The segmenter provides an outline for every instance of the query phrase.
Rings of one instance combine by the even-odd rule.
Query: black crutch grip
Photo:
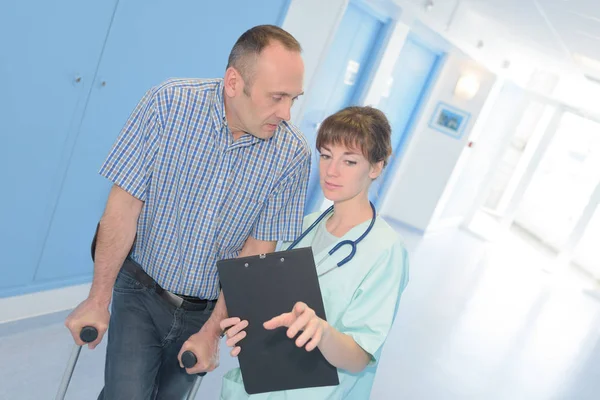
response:
[[[193,352],[188,350],[183,353],[181,357],[182,363],[183,364],[185,368],[190,368],[194,367],[197,363],[197,358]],[[196,375],[202,376],[206,375],[206,372],[203,372]]]
[[[96,328],[91,326],[87,326],[83,327],[80,333],[80,339],[85,343],[89,343],[93,342],[97,339],[98,335],[98,332]]]

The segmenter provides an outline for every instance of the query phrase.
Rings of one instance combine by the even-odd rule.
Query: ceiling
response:
[[[535,47],[552,57],[566,61],[580,63],[581,55],[592,60],[596,60],[600,65],[600,1],[596,0],[466,0],[465,2],[474,10],[489,18],[493,19],[505,26],[528,45]]]
[[[534,54],[542,63],[559,65],[563,68],[574,69],[595,80],[600,81],[600,0],[395,0],[400,7],[409,7],[426,23],[439,32],[454,40],[487,52],[492,61],[506,66]]]

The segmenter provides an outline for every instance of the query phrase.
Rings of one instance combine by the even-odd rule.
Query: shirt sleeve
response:
[[[135,197],[144,201],[152,172],[155,151],[157,147],[159,134],[161,130],[156,106],[157,98],[157,89],[150,89],[141,100],[131,114],[99,172],[103,176]]]
[[[384,343],[394,321],[401,295],[408,282],[408,255],[403,245],[399,241],[378,258],[374,266],[361,283],[341,319],[340,332],[351,336],[357,344],[372,356],[372,363],[376,363],[381,352],[379,351]]]
[[[279,184],[270,195],[251,235],[258,240],[269,241],[292,241],[301,233],[302,223],[310,169],[310,152],[307,148],[303,147],[296,157],[288,171],[282,178]]]

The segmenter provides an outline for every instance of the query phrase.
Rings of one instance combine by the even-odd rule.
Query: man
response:
[[[170,80],[148,91],[130,117],[99,173],[114,183],[100,222],[95,255],[94,276],[89,296],[67,317],[66,324],[78,345],[80,329],[88,324],[98,329],[99,337],[88,347],[93,348],[101,341],[110,321],[105,372],[105,386],[99,399],[176,399],[184,397],[191,387],[195,373],[213,370],[218,364],[219,322],[227,316],[225,300],[220,292],[216,260],[272,252],[277,240],[291,240],[300,233],[310,162],[310,151],[305,139],[297,129],[288,123],[292,103],[302,92],[304,68],[299,43],[288,33],[278,27],[265,25],[252,28],[241,36],[232,49],[224,79],[202,80]],[[200,360],[195,367],[186,371],[180,367],[180,357],[184,350],[192,350]],[[113,292],[111,315],[107,311]]]

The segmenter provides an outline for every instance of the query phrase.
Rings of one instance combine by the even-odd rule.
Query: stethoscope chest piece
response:
[[[367,236],[374,226],[376,219],[376,210],[373,204],[369,203],[372,209],[373,216],[367,229],[363,233],[363,234],[354,241],[350,240],[343,240],[336,244],[332,249],[328,251],[327,255],[317,262],[316,267],[319,267],[327,257],[331,256],[338,251],[341,247],[350,245],[351,249],[350,253],[343,259],[336,264],[336,266],[319,274],[320,277],[347,263],[352,260],[356,253],[358,244]],[[287,250],[291,250],[301,242],[312,230],[316,228],[321,221],[331,213],[333,212],[333,205],[324,212],[310,225],[308,229],[301,234],[288,248]]]

